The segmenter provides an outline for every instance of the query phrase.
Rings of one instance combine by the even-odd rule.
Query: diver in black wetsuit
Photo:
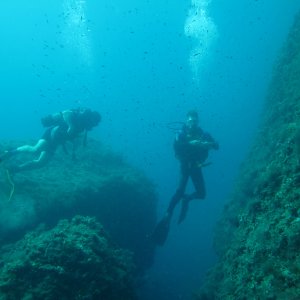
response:
[[[86,143],[87,133],[101,121],[101,117],[99,113],[86,108],[80,108],[78,109],[69,109],[46,117],[41,120],[44,127],[47,127],[46,131],[34,146],[30,145],[24,145],[11,150],[5,151],[0,157],[0,162],[1,162],[17,154],[27,152],[35,154],[36,153],[40,154],[37,158],[9,168],[8,169],[14,173],[21,171],[40,168],[50,161],[58,146],[62,146],[66,152],[65,144],[69,142],[73,143],[73,151],[72,153],[74,159],[75,155],[74,150],[75,145],[74,141],[81,136],[83,136],[84,144]]]
[[[202,130],[198,125],[199,120],[197,112],[193,110],[188,112],[186,123],[176,137],[174,143],[175,154],[180,163],[180,176],[181,176],[179,185],[169,204],[167,212],[163,219],[160,221],[155,230],[152,237],[156,244],[161,245],[165,242],[168,232],[171,219],[175,208],[178,203],[182,200],[182,205],[178,223],[181,223],[185,218],[187,213],[189,202],[194,199],[204,199],[206,194],[205,185],[202,173],[202,167],[209,165],[205,162],[211,149],[218,150],[220,145],[207,133]],[[186,186],[189,178],[191,178],[195,189],[194,193],[187,195],[185,192]]]

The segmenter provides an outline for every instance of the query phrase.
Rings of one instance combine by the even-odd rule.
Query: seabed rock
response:
[[[149,241],[148,237],[156,223],[156,209],[157,199],[154,186],[142,172],[129,166],[120,155],[114,153],[99,142],[94,140],[89,140],[87,147],[78,149],[76,161],[72,160],[71,155],[67,155],[61,150],[57,151],[52,161],[42,168],[36,170],[20,172],[10,176],[6,171],[5,167],[17,163],[32,159],[32,155],[24,154],[13,157],[3,163],[0,174],[0,237],[2,244],[15,241],[23,237],[26,232],[35,228],[38,224],[43,223],[49,226],[55,226],[59,220],[66,218],[70,219],[76,215],[95,217],[102,225],[117,245],[133,252],[135,262],[138,272],[142,272],[152,264],[154,253],[154,245]],[[0,146],[1,151],[25,144],[14,140],[13,142],[3,142]]]
[[[77,216],[70,220],[62,220],[51,230],[46,230],[41,227],[27,234],[15,244],[1,248],[0,259],[1,266],[0,273],[0,300],[21,299],[51,300],[78,299],[132,300],[136,299],[133,282],[133,264],[131,254],[127,251],[116,248],[95,218]]]

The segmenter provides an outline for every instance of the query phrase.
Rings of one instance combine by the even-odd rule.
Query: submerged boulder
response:
[[[96,217],[119,246],[128,249],[134,253],[134,259],[138,269],[142,271],[151,265],[154,253],[154,247],[149,240],[148,237],[156,223],[156,208],[157,200],[155,190],[153,185],[142,172],[128,165],[121,156],[114,153],[99,142],[91,139],[85,148],[78,149],[76,161],[59,149],[50,163],[45,167],[35,170],[21,172],[11,176],[3,167],[1,172],[0,187],[1,206],[0,213],[0,237],[4,243],[12,239],[20,238],[27,231],[42,223],[54,226],[61,218],[71,218],[77,214]],[[28,154],[23,154],[12,157],[1,165],[3,166],[25,161],[33,157]],[[4,143],[0,146],[4,150],[24,143],[18,142]]]
[[[132,300],[136,298],[133,287],[133,266],[131,254],[127,251],[121,250],[114,246],[100,224],[94,218],[77,216],[70,221],[62,220],[51,230],[46,230],[39,228],[25,235],[23,239],[14,244],[2,248],[0,258],[1,265],[0,274],[0,299],[34,299],[38,300],[76,299]]]
[[[300,258],[299,254],[300,240],[300,105],[300,14],[293,27],[274,70],[274,75],[265,107],[261,126],[250,152],[241,169],[239,178],[232,199],[226,206],[216,231],[215,246],[220,258],[218,263],[210,272],[199,294],[197,299],[285,299],[294,300],[299,299],[300,291]]]

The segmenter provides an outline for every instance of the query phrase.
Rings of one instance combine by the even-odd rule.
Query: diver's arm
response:
[[[205,141],[201,143],[201,147],[205,148],[209,150],[211,149],[218,150],[219,146],[216,142],[209,141]]]
[[[71,139],[75,138],[77,133],[76,132],[76,128],[74,122],[74,112],[71,110],[67,110],[62,112],[63,116],[63,118],[68,127],[67,131],[68,135]]]
[[[219,148],[219,143],[216,141],[215,140],[210,134],[206,133],[205,136],[205,142],[208,143],[206,144],[210,146],[210,149],[218,150]]]
[[[215,141],[211,141],[203,140],[205,141],[200,140],[196,139],[198,140],[193,140],[189,141],[189,145],[209,150],[212,149],[218,150],[219,146]]]

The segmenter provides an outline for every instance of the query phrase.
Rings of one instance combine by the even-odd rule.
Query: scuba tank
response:
[[[41,122],[44,127],[52,127],[62,125],[64,122],[63,116],[61,112],[46,116],[42,118],[41,117]]]

